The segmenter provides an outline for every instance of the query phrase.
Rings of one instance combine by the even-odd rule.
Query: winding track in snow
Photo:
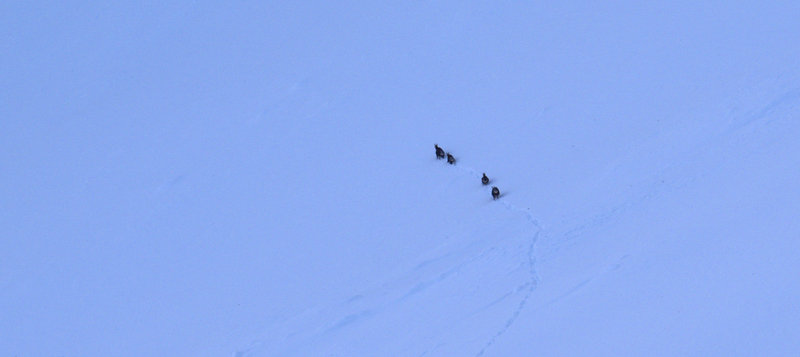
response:
[[[519,288],[527,288],[525,295],[506,322],[486,343],[475,356],[482,356],[488,348],[514,324],[523,310],[537,286],[539,280],[536,272],[534,251],[536,242],[541,231],[541,228],[537,221],[533,218],[527,210],[523,210],[507,202],[501,202],[505,207],[510,210],[523,213],[530,224],[534,227],[535,231],[532,235],[529,244],[527,253],[529,273],[529,279]]]
[[[506,201],[502,201],[503,206],[509,210],[522,213],[525,217],[535,229],[535,233],[532,236],[528,250],[529,280],[519,288],[527,288],[526,294],[503,327],[496,332],[476,355],[476,357],[483,356],[489,347],[513,325],[523,310],[530,297],[537,286],[539,280],[535,267],[535,263],[534,248],[539,235],[542,229],[537,220],[533,218],[529,211],[518,207]],[[768,115],[773,114],[779,111],[795,107],[800,99],[800,86],[787,91],[782,95],[768,103],[761,108],[750,113],[743,119],[735,122],[723,133],[728,135],[758,121],[764,120]],[[477,171],[469,167],[460,168],[478,179]],[[643,195],[637,202],[651,197],[655,194],[651,191],[650,194]],[[695,151],[703,151],[699,149]]]
[[[514,291],[520,291],[525,290],[525,295],[514,310],[509,318],[507,318],[505,324],[493,334],[476,355],[476,357],[483,356],[489,347],[493,345],[499,337],[506,333],[509,329],[517,320],[538,285],[539,279],[536,269],[534,252],[535,246],[542,229],[538,222],[530,213],[528,209],[523,209],[513,204],[503,200],[501,195],[499,203],[503,205],[507,210],[522,214],[525,218],[533,227],[534,231],[531,235],[527,251],[528,279]],[[478,171],[473,168],[460,165],[458,161],[453,167],[475,178],[477,183],[480,178]]]
[[[526,219],[533,227],[535,231],[532,235],[527,252],[529,272],[529,279],[514,291],[526,290],[525,295],[504,325],[493,334],[476,355],[476,357],[483,356],[489,347],[493,345],[517,320],[537,286],[539,281],[535,265],[534,249],[539,236],[542,231],[542,227],[530,212],[504,200],[499,201],[506,209],[523,214]],[[743,118],[735,121],[721,134],[726,136],[745,127],[762,120],[768,116],[782,110],[795,107],[800,99],[800,86],[787,91],[761,108],[749,113]],[[611,212],[600,217],[601,222],[618,213],[628,206],[653,197],[658,193],[659,189],[651,189],[636,200],[615,208]],[[455,166],[458,170],[475,178],[476,182],[480,179],[479,171],[467,166],[460,165],[458,160]],[[667,167],[657,178],[656,182],[663,182],[663,177],[671,167]],[[695,153],[704,151],[706,144],[694,150]]]

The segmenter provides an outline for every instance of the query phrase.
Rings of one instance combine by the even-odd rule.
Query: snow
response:
[[[5,2],[0,8],[0,66],[0,336],[0,355],[40,356],[169,355],[228,356],[441,356],[796,355],[800,350],[800,222],[800,75],[799,6],[791,2],[661,2],[462,3],[446,1],[389,4],[341,2],[203,4]],[[434,143],[457,158],[455,166],[435,158]],[[499,186],[503,197],[493,202],[490,186]],[[483,171],[493,180],[487,187],[479,183]]]

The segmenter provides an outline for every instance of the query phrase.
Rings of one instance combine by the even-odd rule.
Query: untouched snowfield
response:
[[[800,17],[800,3],[743,1],[642,3],[637,1],[596,2],[406,2],[379,5],[367,2],[124,3],[45,3],[11,1],[0,4],[0,331],[0,356],[800,356]],[[434,158],[434,142],[455,155],[455,166]],[[484,171],[503,195],[495,202],[479,178]]]

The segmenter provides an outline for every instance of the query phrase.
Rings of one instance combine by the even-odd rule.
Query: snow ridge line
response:
[[[525,218],[533,227],[535,231],[532,235],[528,246],[527,253],[529,279],[518,287],[515,291],[526,290],[525,295],[502,327],[493,334],[476,355],[476,357],[483,356],[489,347],[493,345],[499,337],[506,333],[509,329],[517,320],[538,285],[539,279],[535,266],[535,246],[542,228],[538,221],[533,217],[528,209],[523,209],[511,203],[504,201],[499,202],[508,210],[514,212],[521,213]],[[477,171],[474,168],[455,165],[457,169],[470,175],[476,178],[476,183],[479,178]]]

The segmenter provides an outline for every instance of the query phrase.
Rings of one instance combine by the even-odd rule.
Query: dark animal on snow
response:
[[[453,164],[455,164],[455,158],[449,153],[447,153],[447,162],[452,165]]]
[[[500,195],[500,191],[499,190],[496,186],[492,188],[492,196],[494,200],[498,199]]]
[[[435,145],[436,155],[437,159],[441,159],[445,157],[445,151],[440,147],[436,144]]]
[[[487,185],[489,183],[489,179],[484,172],[483,175],[481,179],[481,181],[483,185]]]

